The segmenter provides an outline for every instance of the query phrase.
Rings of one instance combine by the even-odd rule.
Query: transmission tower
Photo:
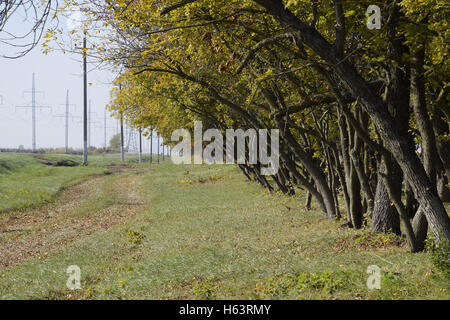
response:
[[[114,121],[117,119],[113,119],[109,116],[108,115],[107,109],[105,107],[104,113],[103,124],[104,142],[104,147],[106,151],[108,148],[108,142],[107,137],[108,129],[111,131],[116,131],[116,135],[118,131],[118,128],[115,126],[107,123],[109,122],[107,121]],[[118,122],[115,123],[118,124]]]
[[[24,91],[23,95],[31,93],[32,97],[31,106],[16,106],[16,108],[31,108],[32,110],[32,151],[36,153],[36,108],[43,109],[51,109],[51,107],[49,106],[37,106],[36,99],[36,94],[38,93],[43,94],[45,100],[45,92],[41,91],[36,91],[35,82],[35,73],[33,73],[32,76],[32,91]]]
[[[53,117],[65,118],[65,153],[68,153],[69,145],[69,118],[72,119],[81,119],[81,117],[80,116],[76,116],[70,113],[70,108],[71,106],[75,106],[75,104],[70,104],[69,99],[69,90],[67,90],[66,94],[65,113],[60,115],[56,115]]]
[[[131,149],[133,151],[137,151],[138,149],[137,144],[136,133],[134,129],[135,128],[128,127],[128,140],[126,149],[128,153]]]

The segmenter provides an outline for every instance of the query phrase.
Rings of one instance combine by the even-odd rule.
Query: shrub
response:
[[[203,281],[196,279],[192,288],[193,293],[196,299],[210,300],[214,298],[214,292],[216,288],[216,283],[215,285],[216,280],[214,276],[215,275],[210,276],[210,277]]]
[[[426,251],[429,253],[431,261],[434,267],[446,277],[450,279],[450,244],[448,239],[441,237],[441,240],[439,241],[434,238],[427,239],[426,244]]]
[[[138,245],[142,243],[142,242],[145,238],[145,236],[142,232],[138,231],[128,230],[126,234],[127,242],[134,245]]]

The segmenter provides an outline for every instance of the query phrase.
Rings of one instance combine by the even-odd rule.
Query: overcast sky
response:
[[[42,91],[46,94],[36,93],[37,106],[51,106],[51,109],[45,108],[38,108],[36,112],[37,117],[36,138],[37,148],[54,147],[63,147],[65,142],[65,133],[64,129],[65,121],[63,117],[57,117],[65,114],[66,91],[70,89],[70,103],[76,105],[71,107],[71,114],[78,117],[69,120],[69,147],[76,148],[81,148],[83,143],[82,132],[83,92],[82,63],[76,54],[64,54],[59,51],[54,51],[46,55],[42,53],[42,47],[38,46],[30,53],[24,57],[15,60],[0,58],[0,148],[16,148],[22,145],[26,148],[31,148],[32,140],[32,117],[31,108],[19,108],[15,106],[31,106],[32,73],[35,73],[36,83],[36,91]],[[91,146],[104,147],[104,117],[105,107],[109,102],[111,83],[115,75],[105,70],[91,70],[88,76],[88,81],[93,84],[88,89],[89,99],[92,103],[92,117],[93,121],[91,139]],[[8,31],[22,30],[26,27],[32,25],[19,16],[8,24]],[[107,141],[118,131],[117,119],[111,119],[108,114],[107,129]],[[59,21],[61,25],[66,26],[66,21]],[[95,69],[95,65],[90,65],[88,69]]]

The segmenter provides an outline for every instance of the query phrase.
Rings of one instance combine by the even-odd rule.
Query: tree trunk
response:
[[[420,251],[424,250],[425,246],[425,242],[427,235],[428,227],[428,223],[426,219],[425,215],[421,207],[419,207],[415,216],[412,222],[412,224],[414,232],[416,239],[416,243],[418,250],[419,251]]]
[[[368,178],[365,173],[364,170],[362,162],[360,158],[360,155],[355,152],[352,152],[351,156],[352,158],[352,162],[355,170],[358,176],[359,181],[367,203],[367,209],[370,214],[373,214],[374,208],[374,196],[372,190],[371,190]]]
[[[365,199],[368,210],[372,215],[374,207],[374,197],[368,179],[364,170],[364,165],[362,160],[363,152],[363,144],[361,140],[355,132],[354,137],[354,146],[350,152],[350,156],[352,160],[352,167],[355,171],[359,180],[359,184],[364,194]],[[359,110],[359,116],[357,117],[361,123],[362,127],[367,127],[367,123],[362,120],[361,114]]]
[[[450,181],[450,141],[442,140],[444,141],[437,141],[437,148],[439,159],[438,163],[441,163],[437,171],[437,183],[438,193],[442,201],[450,202],[450,190],[448,186],[447,186]],[[449,124],[442,119],[444,115],[439,108],[435,105],[434,116],[432,122],[435,135],[445,135],[450,133]]]
[[[406,211],[409,218],[409,219],[413,219],[416,214],[418,210],[418,204],[413,192],[408,182],[405,182],[405,189],[406,207]]]
[[[311,204],[312,196],[311,192],[308,191],[306,197],[305,202],[305,206],[308,211],[311,210]]]
[[[285,130],[280,130],[281,135],[284,141],[289,147],[292,151],[305,167],[312,178],[314,180],[317,191],[321,194],[326,210],[327,216],[330,218],[335,218],[336,214],[333,195],[330,188],[327,183],[326,178],[323,172],[316,164],[314,160],[311,155],[307,154],[294,138],[288,126]],[[277,117],[275,121],[280,129],[285,127],[280,118]]]
[[[386,186],[385,186],[383,177],[379,173],[375,197],[374,211],[372,216],[371,231],[378,233],[385,233],[392,232],[398,235],[401,233],[400,228],[400,220],[399,215],[394,205],[391,203]],[[385,164],[383,160],[379,167],[379,172],[385,172]]]
[[[345,176],[341,178],[341,184],[343,188],[344,192],[346,208],[347,216],[347,222],[352,225],[352,218],[350,205],[351,201],[350,190],[349,191],[350,181],[350,165],[351,163],[349,153],[349,136],[347,132],[347,127],[345,119],[338,107],[338,122],[339,126],[340,140],[341,152]]]
[[[292,175],[292,176],[296,178],[297,182],[301,185],[307,188],[308,192],[315,198],[324,214],[326,214],[327,213],[323,198],[319,191],[315,188],[312,182],[311,183],[302,176],[297,170],[295,162],[287,155],[283,152],[280,152],[280,158],[283,163]]]
[[[440,199],[444,202],[450,202],[450,189],[448,188],[449,182],[443,171],[439,171],[437,177],[437,188]]]
[[[423,48],[413,54],[413,61],[411,71],[411,84],[412,104],[418,129],[420,133],[422,142],[422,157],[425,170],[436,193],[437,193],[436,184],[436,164],[438,159],[438,155],[435,137],[432,123],[428,115],[425,93],[424,68],[423,69],[425,52]],[[413,227],[416,235],[417,245],[421,250],[423,250],[427,234],[428,224],[424,212],[420,207],[415,216],[413,222]]]
[[[362,227],[362,213],[361,196],[360,192],[361,188],[356,171],[353,164],[351,162],[350,168],[349,189],[350,205],[351,221],[354,228],[359,229]]]

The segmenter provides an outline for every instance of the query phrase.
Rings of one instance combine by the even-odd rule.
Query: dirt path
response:
[[[44,257],[49,253],[65,246],[77,240],[97,232],[106,230],[125,221],[146,209],[146,204],[142,196],[138,182],[139,174],[120,171],[120,175],[96,177],[78,184],[62,192],[57,201],[42,208],[23,212],[12,212],[0,218],[0,270],[4,268],[19,264],[28,259],[35,257]]]

